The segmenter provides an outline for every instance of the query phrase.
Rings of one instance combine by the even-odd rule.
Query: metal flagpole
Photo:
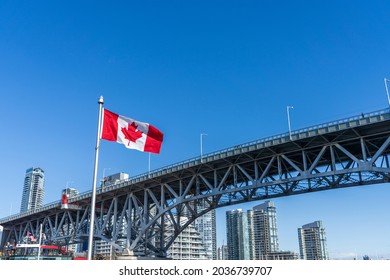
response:
[[[101,95],[98,101],[99,107],[98,129],[95,151],[94,178],[93,176],[92,198],[91,204],[90,221],[89,235],[88,248],[88,260],[91,260],[92,258],[93,245],[94,227],[95,214],[96,194],[97,175],[98,167],[98,159],[100,144],[101,131],[102,111],[104,101],[102,96]]]
[[[38,251],[38,255],[37,259],[40,260],[41,251],[42,237],[42,228],[43,226],[41,222],[40,226],[39,237],[39,244]]]

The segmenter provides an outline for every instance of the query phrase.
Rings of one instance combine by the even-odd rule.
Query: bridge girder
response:
[[[124,183],[121,187],[111,192],[101,190],[98,194],[95,215],[95,238],[102,239],[119,248],[127,248],[136,255],[165,256],[168,249],[178,235],[197,218],[212,210],[229,205],[324,190],[389,182],[390,166],[389,161],[390,147],[390,133],[387,128],[363,127],[331,132],[310,137],[299,138],[273,145],[264,146],[259,149],[249,149],[245,152],[232,150],[228,156],[215,159],[209,158],[183,169],[173,170],[167,175],[149,178],[135,182]],[[90,210],[90,198],[78,201],[85,208],[78,210],[56,208],[46,213],[38,213],[5,224],[6,241],[22,242],[28,232],[38,236],[41,223],[47,241],[62,244],[76,243],[87,239],[89,230]]]

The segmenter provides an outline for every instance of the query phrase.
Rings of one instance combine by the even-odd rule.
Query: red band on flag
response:
[[[149,125],[148,137],[146,139],[144,151],[146,152],[159,153],[160,153],[161,146],[163,139],[163,134],[158,129],[151,125]]]
[[[117,141],[118,127],[118,119],[119,115],[111,112],[105,109],[104,110],[103,125],[103,129],[101,138],[110,141]]]

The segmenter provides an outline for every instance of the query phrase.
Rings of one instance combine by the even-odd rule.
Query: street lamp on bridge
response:
[[[389,108],[390,106],[390,98],[388,89],[387,82],[389,82],[390,80],[386,78],[384,78],[384,82],[387,96]]]
[[[200,161],[202,162],[203,144],[203,136],[207,136],[207,134],[203,133],[201,133],[200,136]]]
[[[290,117],[290,109],[293,109],[293,106],[287,106],[287,111],[288,125],[289,137],[291,141],[292,139],[291,132]]]

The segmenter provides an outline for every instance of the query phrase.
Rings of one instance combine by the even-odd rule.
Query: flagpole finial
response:
[[[99,101],[98,99],[98,104],[104,104],[104,101],[103,96],[100,96]]]

